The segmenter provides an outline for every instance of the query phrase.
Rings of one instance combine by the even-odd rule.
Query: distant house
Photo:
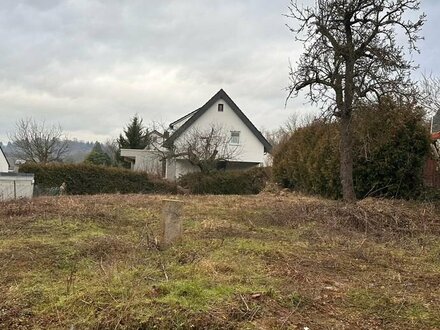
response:
[[[9,171],[9,169],[10,165],[2,148],[0,144],[0,173],[5,173]]]
[[[163,154],[177,145],[196,129],[201,130],[208,129],[214,125],[222,127],[228,136],[227,143],[229,148],[239,148],[240,152],[227,161],[224,166],[224,170],[233,170],[248,169],[263,164],[266,154],[271,152],[272,146],[242,111],[226,93],[223,88],[201,107],[181,117],[169,125],[170,132],[164,135],[155,132],[157,140],[162,142],[161,146],[148,150],[121,149],[121,156],[131,161],[133,170],[143,170],[148,172],[159,173],[169,180],[175,181],[182,175],[199,170],[191,163],[186,156],[178,156],[164,159]]]
[[[146,148],[152,150],[153,150],[163,145],[164,139],[164,134],[161,133],[156,130],[152,130],[154,131],[149,132],[149,137],[150,145]]]

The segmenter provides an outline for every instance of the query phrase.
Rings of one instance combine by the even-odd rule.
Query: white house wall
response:
[[[226,102],[221,99],[216,102],[181,135],[176,139],[175,143],[177,146],[180,140],[185,139],[185,134],[191,134],[191,130],[196,127],[200,130],[209,129],[213,124],[223,128],[229,135],[231,131],[240,131],[240,141],[239,150],[236,156],[233,160],[238,161],[258,163],[264,163],[264,146],[253,133],[235,113]],[[223,112],[218,112],[218,104],[223,104],[224,106]]]
[[[174,158],[170,159],[167,159],[166,162],[166,168],[165,177],[167,180],[174,181],[176,180],[176,159]]]
[[[0,172],[8,172],[9,168],[8,162],[7,161],[2,150],[0,150]]]
[[[136,171],[144,171],[151,174],[158,175],[162,175],[162,166],[161,157],[160,153],[152,150],[136,149],[121,149],[121,156],[129,158],[134,159],[134,166],[132,169]]]
[[[184,175],[189,173],[200,172],[200,169],[196,166],[192,165],[188,160],[184,159],[179,159],[177,160],[176,161],[176,168],[175,179],[177,179]]]

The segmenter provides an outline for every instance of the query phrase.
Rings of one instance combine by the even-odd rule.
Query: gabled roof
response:
[[[261,133],[253,124],[233,101],[226,93],[222,88],[221,90],[214,95],[211,99],[200,108],[195,110],[188,114],[182,117],[176,121],[170,124],[170,127],[181,121],[186,120],[170,137],[166,140],[165,145],[170,145],[186,130],[212,106],[216,102],[221,99],[228,104],[228,105],[234,112],[252,132],[263,145],[265,152],[269,152],[272,150],[272,146]]]
[[[200,109],[201,108],[197,109],[188,114],[187,114],[184,116],[183,116],[175,121],[169,124],[169,126],[172,130],[174,127],[174,126],[180,122],[181,122],[188,119],[195,113],[200,110]]]
[[[159,137],[163,137],[163,134],[158,131],[154,129],[154,130],[151,131],[147,134],[150,135],[155,134],[159,136]]]
[[[1,144],[0,146],[0,151],[2,154],[8,165],[8,168],[10,168],[10,164],[3,150],[2,149]]]

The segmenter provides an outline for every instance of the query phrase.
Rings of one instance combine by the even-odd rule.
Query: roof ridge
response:
[[[200,108],[187,115],[188,116],[192,114],[171,136],[164,142],[165,146],[169,146],[187,129],[199,118],[214,104],[217,100],[222,99],[228,104],[235,113],[251,131],[263,145],[265,152],[269,152],[272,150],[272,146],[262,134],[246,116],[225,91],[222,88],[214,95]],[[181,118],[182,120],[185,116]]]

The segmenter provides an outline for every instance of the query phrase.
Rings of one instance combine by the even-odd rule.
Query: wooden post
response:
[[[183,232],[182,219],[181,219],[183,203],[182,201],[177,200],[163,199],[162,218],[162,225],[160,241],[160,248],[165,249],[175,242],[180,240],[182,236]]]

